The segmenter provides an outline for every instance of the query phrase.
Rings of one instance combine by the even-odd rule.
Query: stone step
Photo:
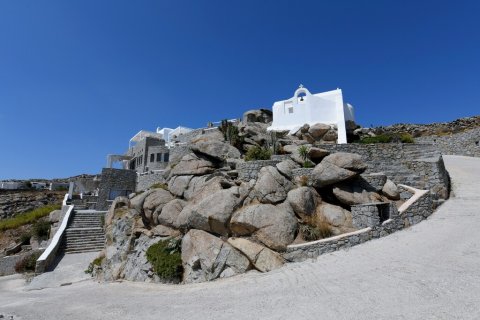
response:
[[[81,244],[82,243],[67,243],[63,245],[64,248],[77,249],[92,247],[102,247],[105,245],[104,241],[99,241],[97,242],[93,242]]]
[[[73,228],[77,228],[100,227],[102,226],[102,224],[98,222],[78,223],[73,222],[69,227]]]
[[[64,245],[64,248],[69,249],[78,249],[92,247],[102,247],[106,244],[105,243],[104,241],[96,241],[98,242],[80,243],[68,243]]]
[[[104,248],[93,248],[91,249],[72,250],[64,250],[64,253],[67,254],[85,253],[88,252],[99,252]]]
[[[94,240],[101,239],[105,239],[105,236],[102,234],[97,234],[93,235],[84,236],[86,235],[79,236],[75,235],[76,236],[71,236],[65,237],[66,242],[67,241],[76,240],[80,240],[85,239],[83,240],[88,241],[92,239]]]
[[[90,246],[92,247],[74,248],[65,248],[62,250],[66,253],[77,253],[84,252],[99,251],[103,250],[104,247],[102,246]]]

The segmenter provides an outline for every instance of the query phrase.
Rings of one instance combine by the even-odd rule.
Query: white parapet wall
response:
[[[62,211],[66,211],[63,215],[63,219],[60,226],[46,249],[40,257],[36,261],[35,273],[39,274],[45,272],[55,259],[58,250],[61,244],[61,241],[68,224],[69,219],[72,214],[74,206],[66,204],[70,194],[66,194],[62,203]]]

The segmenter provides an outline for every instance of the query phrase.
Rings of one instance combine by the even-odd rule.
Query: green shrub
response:
[[[306,168],[311,168],[315,167],[315,164],[312,162],[308,160],[306,160],[305,162],[304,160],[303,167]]]
[[[308,151],[309,153],[310,148],[304,145],[302,145],[298,147],[298,152],[300,156],[303,160],[304,161],[306,161],[308,156]]]
[[[401,133],[400,139],[402,143],[414,143],[414,139],[413,138],[410,134],[406,133],[402,134]]]
[[[414,139],[413,138],[410,134],[406,133],[401,133],[403,134],[384,134],[378,135],[374,137],[365,137],[360,140],[360,143],[368,144],[375,143],[386,143],[395,142],[410,143],[414,143]]]
[[[19,243],[23,244],[24,245],[28,245],[30,242],[31,237],[31,233],[27,232],[26,232],[22,234],[21,234],[19,239]]]
[[[162,279],[169,281],[180,281],[182,276],[183,270],[181,256],[181,240],[173,239],[162,240],[155,244],[154,244],[147,249],[146,254],[147,259],[151,264],[155,273]]]
[[[268,160],[271,158],[272,152],[267,148],[256,146],[254,146],[249,149],[248,150],[245,156],[245,161],[262,160]]]
[[[151,189],[156,189],[160,188],[161,189],[168,190],[168,186],[164,183],[155,183],[157,184],[153,184],[150,188]]]
[[[392,136],[384,134],[383,134],[372,137],[365,137],[360,140],[360,143],[368,144],[377,143],[389,143],[393,140]]]
[[[26,256],[20,260],[15,264],[15,272],[20,273],[28,271],[35,271],[36,263],[37,259],[41,256],[41,252],[36,252]]]
[[[20,214],[12,218],[7,219],[0,221],[0,231],[3,231],[11,229],[15,229],[23,225],[29,224],[34,222],[43,217],[47,216],[52,211],[60,209],[61,205],[49,205],[24,213]]]
[[[222,120],[220,125],[218,129],[222,132],[223,135],[225,140],[231,145],[237,148],[237,149],[241,149],[244,142],[244,137],[239,135],[239,132],[238,127],[233,124],[227,120]]]
[[[104,258],[105,257],[97,257],[92,261],[84,272],[88,274],[92,274],[94,270],[95,267],[100,267]]]
[[[48,239],[49,234],[50,230],[50,224],[48,221],[44,220],[38,220],[33,226],[32,231],[33,235],[38,239],[40,240],[44,240]]]

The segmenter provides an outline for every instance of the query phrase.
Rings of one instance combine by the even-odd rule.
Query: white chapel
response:
[[[348,103],[344,103],[341,89],[334,90],[315,94],[311,94],[308,89],[301,85],[295,92],[292,98],[282,101],[278,101],[273,104],[273,124],[266,130],[273,131],[285,131],[289,130],[292,133],[296,132],[299,128],[305,124],[314,125],[312,124],[320,123],[337,126],[338,131],[338,144],[347,143],[346,126],[345,122],[349,120],[354,121],[354,111],[352,106]]]

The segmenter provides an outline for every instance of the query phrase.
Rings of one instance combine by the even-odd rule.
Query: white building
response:
[[[158,133],[156,134],[161,134],[166,143],[166,146],[171,147],[172,147],[172,139],[176,138],[181,135],[193,131],[193,129],[181,126],[178,126],[178,127],[174,129],[168,128],[162,128],[158,127],[156,131]]]
[[[0,181],[0,189],[6,189],[10,190],[21,189],[26,189],[27,187],[25,182],[9,181]]]
[[[305,124],[314,125],[312,124],[320,123],[337,126],[338,132],[338,144],[347,143],[346,128],[345,122],[348,120],[354,121],[354,115],[353,108],[350,104],[344,103],[341,89],[338,89],[322,93],[312,94],[305,88],[301,85],[295,92],[293,97],[289,99],[275,102],[272,107],[273,115],[273,124],[266,130],[273,131],[285,131],[289,130],[292,133],[296,132],[299,128]]]

